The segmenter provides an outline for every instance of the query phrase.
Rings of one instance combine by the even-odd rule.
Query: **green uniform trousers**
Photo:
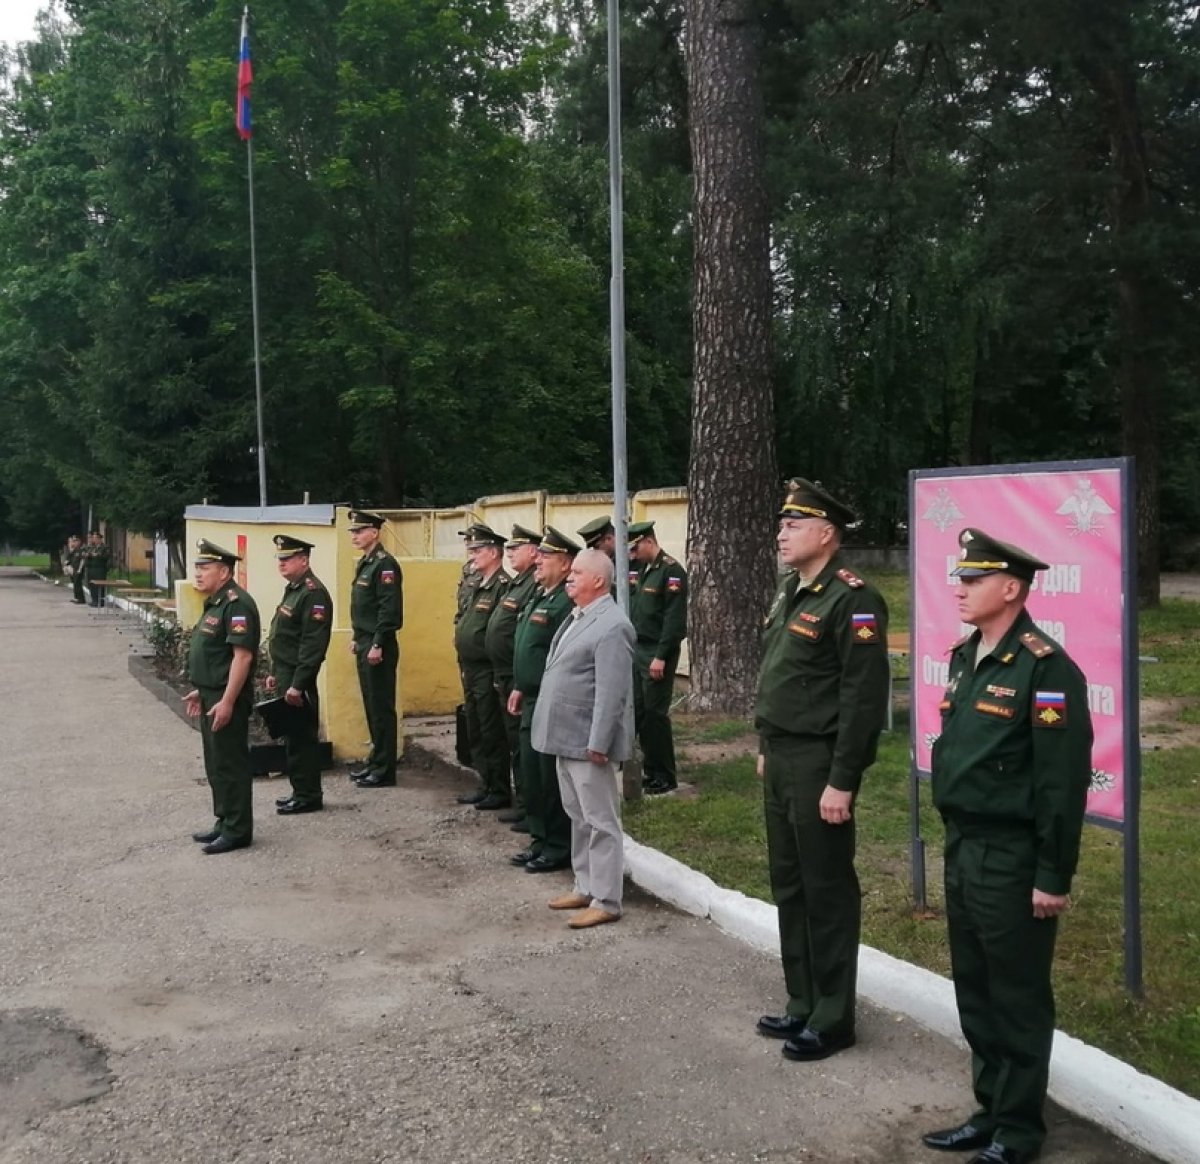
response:
[[[86,604],[87,599],[84,593],[84,581],[82,569],[77,566],[72,576],[73,597],[76,602],[82,604]]]
[[[834,745],[833,737],[763,737],[765,811],[770,880],[777,909],[789,1015],[806,1019],[814,1031],[829,1034],[854,1032],[858,950],[861,922],[861,892],[854,865],[855,821],[833,826],[820,819],[819,802],[828,780]]]
[[[371,636],[355,637],[357,673],[371,741],[371,748],[367,761],[367,768],[371,774],[387,779],[395,779],[398,747],[398,738],[396,708],[396,677],[398,662],[398,647],[395,636],[391,635],[382,642],[383,658],[379,664],[371,665],[367,658],[372,642]]]
[[[218,732],[212,731],[208,713],[223,697],[224,689],[200,687],[199,691],[201,703],[200,723],[205,771],[212,793],[213,811],[220,834],[232,841],[249,843],[253,837],[252,782],[248,737],[252,701],[247,693],[236,700],[230,722]]]
[[[635,729],[643,754],[643,776],[646,781],[677,785],[677,774],[670,711],[679,652],[674,652],[665,661],[664,678],[656,681],[649,678],[649,666],[656,656],[654,644],[639,643],[635,648],[634,671],[634,699]]]
[[[535,751],[532,745],[531,728],[536,700],[525,699],[520,719],[521,768],[525,800],[526,817],[531,837],[530,847],[534,854],[554,861],[569,859],[571,851],[570,819],[563,808],[555,758]]]
[[[316,684],[305,690],[311,710],[311,716],[304,717],[301,724],[285,738],[285,765],[293,791],[293,798],[297,803],[322,805],[323,801],[321,774],[319,728],[319,705]]]
[[[513,687],[513,675],[502,676],[494,675],[494,685],[499,703],[509,754],[509,760],[516,805],[523,807],[525,803],[522,767],[520,733],[521,715],[513,716],[507,712],[507,703]]]
[[[980,1109],[969,1121],[1003,1145],[1021,1151],[1037,1151],[1047,1134],[1043,1116],[1055,1020],[1051,973],[1058,920],[1034,918],[1032,896],[1037,861],[1035,836],[1030,824],[967,823],[953,818],[947,820],[944,881],[952,971],[962,1031],[972,1052],[973,1090]]]
[[[489,664],[463,663],[460,669],[464,694],[464,702],[472,754],[472,765],[480,776],[484,792],[508,798],[511,794],[510,783],[511,760],[503,716],[494,682],[494,674]]]

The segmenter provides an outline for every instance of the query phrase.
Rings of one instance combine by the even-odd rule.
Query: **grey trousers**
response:
[[[575,881],[575,892],[590,897],[592,906],[617,915],[621,915],[624,871],[623,835],[620,819],[616,763],[595,764],[590,761],[557,756],[556,760],[559,785],[563,806],[571,820],[571,858]]]

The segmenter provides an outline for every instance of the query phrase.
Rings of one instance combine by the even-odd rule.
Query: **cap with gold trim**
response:
[[[787,482],[785,498],[778,515],[779,517],[796,519],[815,518],[826,520],[843,529],[855,523],[858,519],[852,509],[835,498],[820,485],[802,478],[794,478]]]
[[[236,554],[216,545],[207,539],[200,539],[197,543],[197,548],[193,563],[197,565],[215,562],[222,562],[232,569],[241,558]]]
[[[381,529],[387,519],[377,514],[361,510],[351,510],[349,514],[348,528],[352,533],[365,528]]]
[[[482,523],[474,523],[458,533],[465,538],[466,548],[470,550],[490,546],[500,548],[504,547],[506,539],[502,534],[498,533],[489,526]]]
[[[1016,546],[999,540],[976,528],[967,527],[960,532],[958,540],[960,547],[958,562],[951,573],[955,576],[966,577],[977,577],[995,573],[1006,573],[1026,582],[1031,582],[1038,571],[1048,569],[1049,565]]]
[[[539,548],[541,552],[549,554],[562,554],[575,555],[582,551],[580,545],[552,526],[546,526]]]
[[[276,559],[285,560],[299,553],[310,554],[313,548],[313,544],[288,535],[279,534],[274,536],[272,540],[276,548]]]
[[[643,538],[654,534],[655,523],[652,520],[632,523],[628,526],[627,533],[628,544],[632,547],[637,542]]]
[[[601,539],[615,531],[612,519],[607,516],[601,516],[588,522],[576,531],[583,540],[585,548],[595,548]]]
[[[510,538],[505,543],[506,548],[511,549],[523,545],[538,546],[542,540],[541,534],[519,524],[513,524]]]

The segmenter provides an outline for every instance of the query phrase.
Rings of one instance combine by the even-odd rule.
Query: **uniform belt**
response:
[[[1012,835],[1029,835],[1035,833],[1034,821],[1015,818],[996,817],[962,811],[952,811],[944,815],[945,822],[962,835],[968,837],[986,837],[995,838]]]

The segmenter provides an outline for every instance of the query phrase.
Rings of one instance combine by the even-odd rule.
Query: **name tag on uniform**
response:
[[[519,609],[518,603],[514,600],[510,598],[505,598],[502,603],[502,604],[506,610],[515,611]]]
[[[788,624],[787,629],[794,635],[814,641],[819,640],[821,632],[813,627],[797,621]]]
[[[475,609],[482,612],[490,612],[493,605],[491,601],[478,601],[475,605]]]
[[[530,616],[530,621],[540,625],[547,625],[549,620],[547,612],[535,611]]]
[[[988,700],[980,700],[975,703],[975,710],[987,715],[1008,720],[1014,719],[1017,710],[1011,706],[1007,706]]]
[[[293,616],[293,611],[289,607],[281,605],[276,612],[283,617],[290,618]]]
[[[660,588],[647,585],[643,586],[643,593],[648,594],[657,594]]]

